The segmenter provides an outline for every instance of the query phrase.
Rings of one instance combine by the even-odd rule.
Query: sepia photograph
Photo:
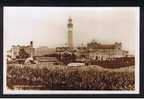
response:
[[[4,94],[138,94],[139,92],[139,16],[139,7],[4,7],[3,16],[3,28],[4,32],[3,39],[4,50],[3,60],[4,64],[3,69],[3,84]]]

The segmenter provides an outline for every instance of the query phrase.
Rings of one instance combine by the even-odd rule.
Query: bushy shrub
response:
[[[7,86],[11,89],[16,89],[13,87],[17,85],[22,86],[28,86],[31,88],[27,88],[23,87],[22,89],[29,89],[48,90],[134,90],[135,81],[134,80],[134,71],[123,71],[119,70],[107,69],[101,68],[97,66],[87,66],[73,67],[69,67],[65,66],[57,65],[48,66],[32,64],[33,65],[24,65],[20,66],[14,65],[8,65],[7,72]],[[37,89],[37,86],[41,86],[42,87],[38,87]],[[35,88],[31,86],[35,86],[36,88]]]

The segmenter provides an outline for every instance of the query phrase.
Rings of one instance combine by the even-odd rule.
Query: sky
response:
[[[44,46],[48,46],[49,48],[53,48],[59,46],[65,46],[66,43],[67,45],[67,33],[68,29],[67,28],[68,18],[71,17],[73,21],[73,26],[74,24],[73,30],[74,46],[78,46],[82,44],[82,43],[85,45],[93,40],[94,40],[100,43],[104,43],[108,44],[116,42],[122,42],[122,45],[124,50],[128,50],[130,53],[134,53],[136,45],[136,35],[138,34],[139,24],[139,8],[137,7],[4,7],[4,43],[7,49],[10,49],[12,45],[28,45],[32,40],[34,43],[34,47]]]

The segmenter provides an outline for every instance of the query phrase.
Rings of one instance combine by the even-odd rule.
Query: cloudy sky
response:
[[[60,46],[64,46],[67,42],[67,28],[68,18],[72,16],[74,27],[73,31],[74,30],[73,34],[74,38],[74,42],[75,46],[77,46],[81,45],[81,43],[85,44],[93,40],[103,43],[107,43],[122,42],[123,46],[123,49],[128,50],[132,53],[133,53],[135,49],[136,35],[138,34],[139,14],[139,8],[135,7],[101,7],[46,7],[4,7],[4,42],[5,46],[9,49],[12,45],[18,45],[16,44],[22,45],[29,44],[30,40],[34,41],[34,47],[43,46],[53,47]]]

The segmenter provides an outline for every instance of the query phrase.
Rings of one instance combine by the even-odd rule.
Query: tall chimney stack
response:
[[[34,50],[33,45],[33,41],[30,41],[30,48],[31,46],[30,52],[30,56],[33,57],[34,55]]]

